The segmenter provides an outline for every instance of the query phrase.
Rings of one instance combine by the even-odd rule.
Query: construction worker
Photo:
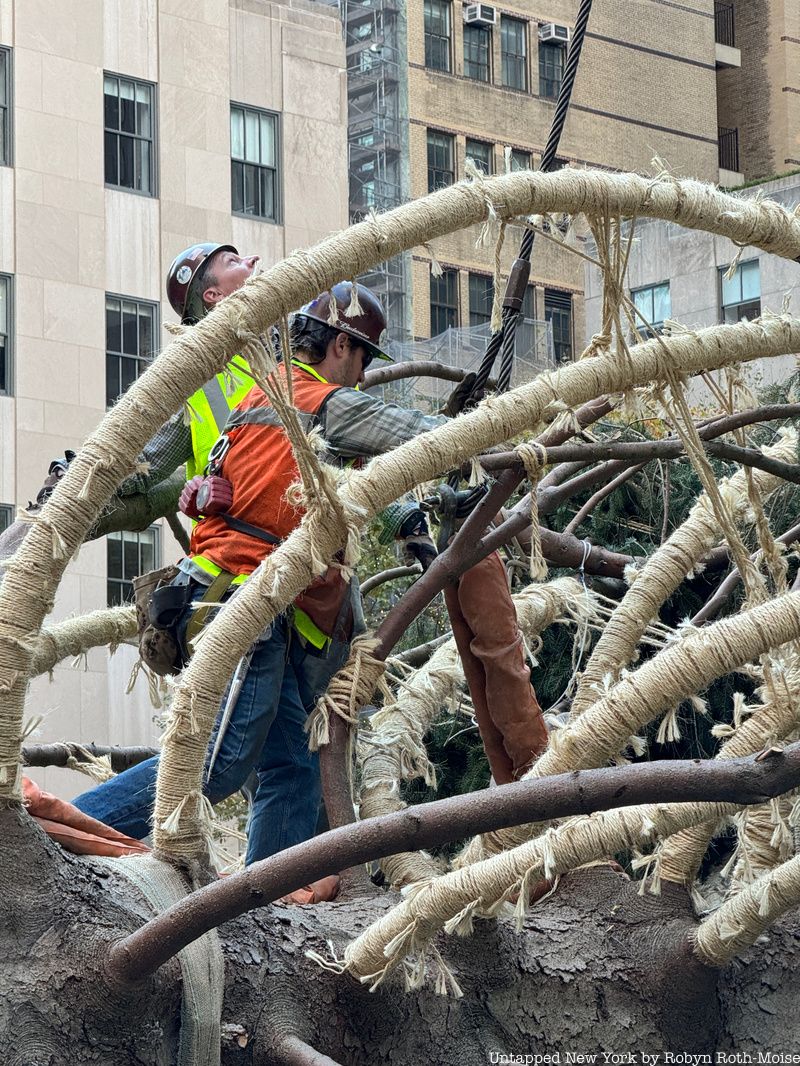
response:
[[[208,756],[204,790],[213,804],[238,791],[254,767],[259,778],[248,829],[247,863],[262,859],[314,835],[320,796],[318,757],[308,749],[304,726],[314,702],[343,658],[359,608],[337,566],[312,583],[285,614],[277,617],[244,659],[228,694],[237,692],[233,708],[229,697],[223,703]],[[377,456],[447,420],[393,405],[356,390],[373,358],[387,358],[380,347],[386,323],[381,302],[364,286],[357,286],[357,304],[349,282],[341,282],[302,308],[293,319],[291,367],[281,366],[277,374],[291,374],[294,403],[308,427],[320,428],[329,456],[340,463]],[[233,412],[209,473],[229,483],[233,493],[223,513],[206,513],[193,529],[190,555],[180,563],[187,605],[195,604],[212,584],[217,584],[214,599],[227,596],[251,574],[267,554],[299,524],[303,512],[286,500],[286,490],[298,475],[291,445],[265,393],[256,385]],[[149,832],[157,765],[157,757],[134,767],[75,800],[78,809],[137,839]],[[193,613],[189,605],[178,623],[184,642],[191,637]],[[410,522],[415,542],[419,544],[419,523]]]
[[[117,493],[123,497],[143,493],[185,464],[187,480],[201,473],[206,467],[210,450],[220,434],[230,412],[245,396],[253,385],[248,365],[241,356],[235,356],[225,369],[193,394],[188,400],[189,416],[188,421],[181,412],[165,423],[143,450],[140,460],[147,472],[128,477]],[[242,257],[232,245],[207,242],[192,245],[175,257],[167,273],[166,290],[170,304],[184,325],[194,325],[226,296],[235,291],[252,275],[260,260],[258,254]]]

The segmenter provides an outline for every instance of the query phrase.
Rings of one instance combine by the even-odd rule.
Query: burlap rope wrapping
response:
[[[421,778],[428,785],[435,786],[435,771],[428,758],[424,740],[426,734],[445,708],[454,707],[464,676],[454,639],[450,639],[434,652],[433,656],[407,680],[397,682],[397,694],[370,720],[371,728],[359,734],[360,789],[360,817],[374,817],[403,809],[406,805],[400,796],[400,782]],[[584,621],[587,610],[592,611],[591,599],[587,607],[581,584],[571,578],[560,578],[545,585],[531,585],[513,597],[519,626],[529,646],[538,647],[542,631],[553,623]],[[383,872],[395,888],[439,875],[439,865],[425,853],[409,852],[390,856],[381,861]]]
[[[221,1054],[221,1020],[224,990],[225,966],[217,931],[213,928],[176,954],[181,968],[182,998],[178,1057],[175,1066],[219,1066]],[[93,857],[88,861],[102,864],[119,874],[136,887],[147,902],[155,917],[183,899],[192,890],[178,869],[167,863],[161,862],[151,855],[109,859]]]
[[[60,662],[70,656],[79,656],[94,648],[109,645],[112,653],[119,644],[136,636],[137,628],[135,607],[119,606],[96,611],[80,617],[69,619],[41,630],[31,666],[31,677],[50,672]]]
[[[289,310],[336,281],[420,242],[485,219],[487,195],[510,217],[535,211],[583,211],[596,215],[601,207],[627,214],[641,212],[712,230],[794,259],[800,251],[800,223],[778,204],[745,203],[694,182],[658,181],[571,171],[555,175],[516,174],[484,181],[480,192],[469,185],[458,185],[329,239],[310,252],[297,253],[245,287],[188,334],[180,335],[107,416],[80,453],[9,567],[0,595],[0,789],[5,797],[19,798],[18,765],[25,690],[35,640],[63,569],[116,485],[134,466],[133,458],[155,429],[195,390],[224,366],[240,347],[239,329],[257,334]],[[186,700],[198,695],[204,713],[209,713],[216,699],[205,699],[189,686]],[[183,779],[178,792],[184,800],[191,790]],[[595,387],[605,388],[594,367]],[[167,805],[173,809],[181,799],[170,797]],[[713,366],[725,361],[717,350]],[[190,850],[201,844],[197,833]],[[297,579],[307,584],[308,573]]]
[[[611,358],[599,357],[558,369],[509,394],[488,399],[475,411],[373,460],[365,469],[342,476],[339,497],[352,522],[361,525],[399,495],[449,469],[496,442],[508,440],[542,420],[551,405],[577,405],[603,393],[662,379],[673,364],[687,373],[753,358],[774,349],[783,352],[800,343],[800,324],[786,317],[670,338],[668,354],[662,346],[649,341],[632,350],[630,362],[624,367]],[[312,558],[331,559],[349,534],[312,508],[296,531],[267,560],[220,617],[209,625],[199,650],[176,689],[173,709],[178,723],[167,738],[160,766],[155,828],[156,846],[170,855],[193,857],[205,850],[201,776],[205,751],[225,679],[242,652],[275,615],[315,577]]]
[[[557,732],[548,750],[526,775],[528,779],[602,764],[609,756],[619,750],[620,742],[672,703],[706,686],[711,680],[756,657],[764,649],[785,643],[800,634],[800,593],[789,593],[772,603],[752,609],[732,619],[726,619],[697,632],[644,664],[635,675],[625,676],[606,698],[596,704],[569,728]],[[375,960],[407,945],[402,936],[414,937],[417,946],[469,905],[475,910],[493,902],[521,876],[518,856],[545,855],[525,848],[547,847],[570,832],[569,826],[587,821],[595,828],[602,825],[610,837],[592,835],[592,849],[570,858],[573,866],[616,851],[619,842],[608,826],[630,823],[631,811],[619,810],[584,819],[571,820],[530,842],[529,835],[542,827],[530,826],[504,832],[504,844],[514,848],[496,855],[497,863],[489,866],[477,861],[433,882],[429,889],[436,906],[417,896],[395,908],[351,945],[345,957],[351,970],[363,979],[379,970]],[[680,804],[648,806],[647,833],[666,836],[712,815],[717,818],[734,812],[733,805]],[[443,881],[460,887],[459,894],[440,893],[437,887]],[[684,824],[675,824],[673,811],[693,812]],[[528,878],[548,876],[546,863]],[[411,902],[415,909],[411,919],[407,920]],[[554,866],[551,872],[572,868]],[[463,880],[448,880],[463,874]]]
[[[520,923],[526,913],[529,890],[542,878],[552,881],[561,874],[611,852],[643,847],[652,840],[656,820],[664,832],[672,833],[712,814],[718,818],[734,813],[737,808],[731,804],[676,804],[636,806],[571,819],[528,843],[411,888],[402,902],[373,924],[344,950],[344,969],[374,990],[391,971],[403,965],[407,988],[419,987],[424,977],[425,951],[432,947],[432,938],[441,930],[466,936],[471,930],[474,917],[495,917],[510,896],[517,893],[516,917]],[[442,967],[441,956],[433,956]]]
[[[738,758],[753,754],[783,740],[798,727],[798,709],[800,705],[800,665],[794,652],[788,652],[786,666],[773,666],[757,694],[759,703],[747,708],[743,696],[734,701],[734,729],[714,727],[717,735],[729,735],[718,754],[717,759]],[[711,839],[717,828],[716,823],[703,823],[664,842],[660,855],[662,879],[689,885],[693,881]],[[741,859],[746,863],[751,861],[742,854]],[[761,864],[755,859],[756,871]],[[753,812],[747,812],[746,817],[750,819]]]
[[[694,505],[685,521],[647,560],[603,631],[580,678],[570,714],[576,718],[596,701],[607,674],[615,679],[634,657],[637,644],[648,622],[657,617],[660,607],[698,565],[705,554],[720,542],[722,531],[707,494],[703,493]],[[719,492],[735,520],[741,521],[749,511],[745,471],[741,470],[719,484]],[[797,433],[786,433],[777,443],[763,450],[765,455],[791,463],[796,455]],[[753,478],[755,489],[763,499],[783,483],[775,476],[757,469]]]

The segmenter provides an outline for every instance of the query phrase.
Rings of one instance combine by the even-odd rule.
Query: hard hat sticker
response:
[[[191,269],[188,265],[184,265],[177,271],[176,279],[179,284],[185,284],[191,279]]]

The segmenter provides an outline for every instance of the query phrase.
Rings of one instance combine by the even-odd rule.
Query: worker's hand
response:
[[[414,534],[405,538],[403,542],[403,558],[406,565],[411,566],[418,562],[421,564],[424,573],[437,556],[437,550],[429,534]]]
[[[450,417],[454,417],[463,411],[467,405],[473,406],[483,398],[483,393],[472,399],[473,388],[477,375],[473,372],[469,372],[464,378],[453,390],[439,413]]]

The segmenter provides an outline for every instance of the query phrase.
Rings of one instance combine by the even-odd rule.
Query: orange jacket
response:
[[[278,416],[261,388],[255,386],[233,412],[227,425],[230,448],[223,461],[221,473],[233,486],[233,501],[228,513],[234,518],[259,528],[283,540],[299,525],[304,512],[285,501],[286,491],[299,477],[291,445]],[[232,529],[221,516],[205,516],[194,528],[191,541],[191,556],[201,555],[225,570],[236,575],[252,573],[275,546],[249,534]],[[296,602],[324,633],[331,634],[346,589],[336,569],[332,568],[326,575],[315,580]],[[307,431],[313,427],[316,416],[329,396],[342,386],[321,381],[299,367],[292,367],[293,400]],[[278,373],[285,374],[285,367],[281,366]]]

